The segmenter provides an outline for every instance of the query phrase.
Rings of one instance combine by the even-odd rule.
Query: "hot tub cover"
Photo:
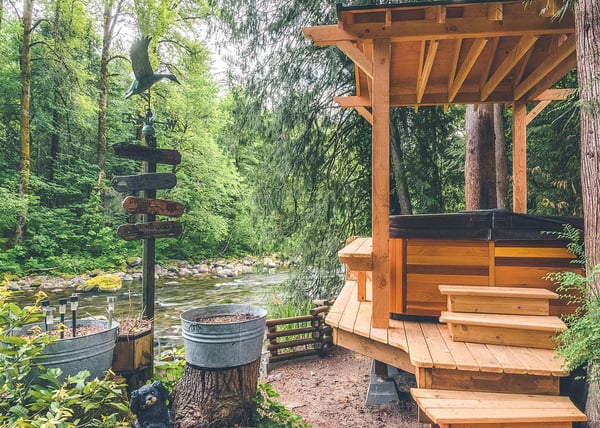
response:
[[[398,215],[390,217],[390,238],[416,238],[490,240],[498,241],[507,240],[543,240],[554,241],[559,240],[556,234],[542,233],[563,231],[563,224],[569,224],[583,232],[583,219],[579,217],[556,217],[521,214],[505,210],[494,209],[490,210],[467,211],[456,213],[409,215]]]

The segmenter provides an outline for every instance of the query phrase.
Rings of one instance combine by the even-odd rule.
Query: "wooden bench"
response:
[[[469,427],[486,428],[498,427],[507,428],[511,427],[518,428],[524,427],[535,428],[567,428],[572,427],[572,422],[579,422],[587,420],[586,416],[572,403],[568,397],[524,394],[489,393],[481,392],[426,389],[412,388],[411,393],[420,408],[432,422],[443,428],[465,428]]]
[[[358,301],[366,301],[367,299],[366,289],[367,277],[367,272],[372,271],[373,262],[372,259],[372,238],[368,237],[359,237],[352,240],[343,248],[337,253],[342,263],[345,263],[349,271],[356,272],[358,288],[357,289],[357,295]]]
[[[484,286],[439,285],[440,294],[447,296],[447,306],[449,311],[460,312],[524,315],[549,315],[549,301],[559,297],[555,292],[541,288],[527,288]]]

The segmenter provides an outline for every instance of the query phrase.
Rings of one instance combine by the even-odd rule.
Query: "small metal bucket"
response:
[[[258,360],[261,356],[266,320],[267,311],[260,307],[238,304],[226,304],[192,309],[181,313],[182,329],[182,334],[184,341],[185,356],[187,363],[198,367],[209,368],[224,368],[242,366]],[[216,323],[198,322],[197,319],[246,314],[254,317],[243,321]]]

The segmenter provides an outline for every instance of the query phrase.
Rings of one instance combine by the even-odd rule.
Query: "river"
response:
[[[155,341],[159,348],[172,345],[182,345],[180,315],[185,310],[197,307],[228,303],[241,303],[267,307],[274,297],[282,293],[281,284],[289,277],[287,272],[249,274],[233,278],[185,278],[157,280],[155,294]],[[119,317],[138,317],[142,311],[142,282],[125,282],[122,289],[115,293],[103,293],[85,292],[79,294],[79,308],[77,312],[78,319],[88,317],[107,317],[107,296],[116,296],[116,308],[113,318],[118,321]],[[57,308],[59,298],[71,296],[72,289],[58,289],[54,290],[43,290],[48,294],[51,306]],[[14,299],[21,305],[32,304],[31,294],[19,293]],[[70,317],[70,308],[67,304],[67,317]],[[58,318],[58,308],[54,315]]]

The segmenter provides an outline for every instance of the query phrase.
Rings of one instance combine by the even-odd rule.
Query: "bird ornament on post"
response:
[[[147,36],[135,41],[132,46],[130,52],[130,57],[135,78],[129,89],[125,95],[126,99],[137,94],[143,96],[144,92],[149,89],[155,83],[163,79],[168,79],[176,83],[180,83],[173,73],[155,73],[152,68],[149,58],[148,49],[151,37]]]

